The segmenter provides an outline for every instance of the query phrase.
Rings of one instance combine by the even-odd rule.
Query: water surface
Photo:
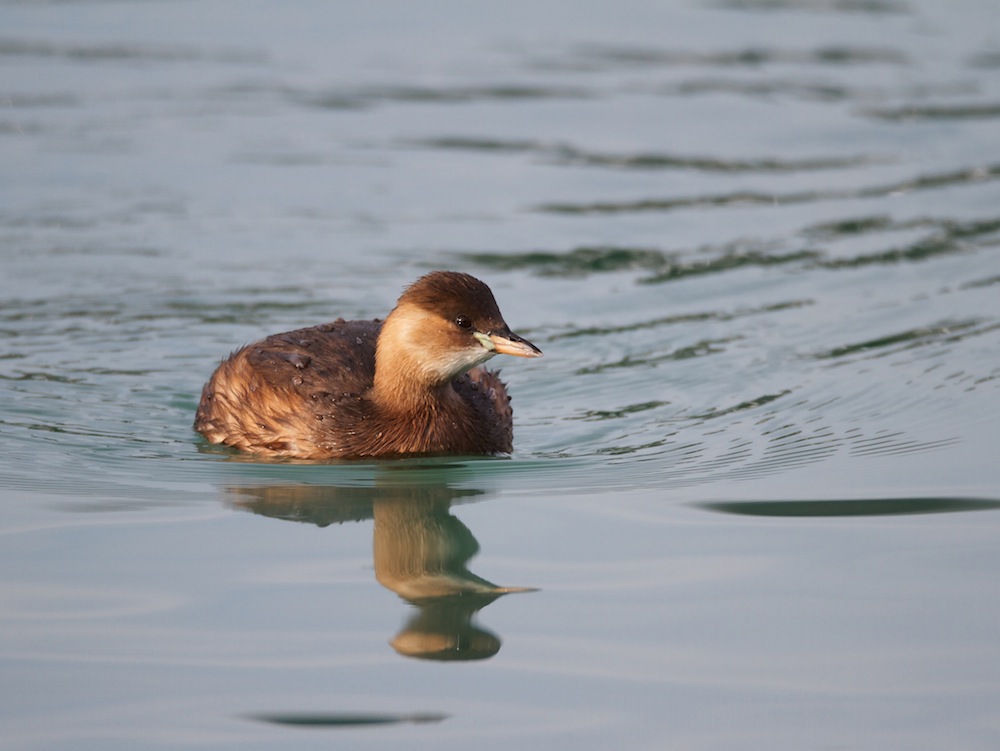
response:
[[[0,352],[0,733],[15,749],[412,747],[419,748],[995,748],[1000,687],[1000,498],[996,457],[1000,436],[1000,51],[992,2],[740,0],[734,2],[514,3],[491,9],[457,3],[210,3],[0,3]],[[498,362],[515,397],[515,453],[509,458],[337,464],[259,461],[206,445],[190,428],[201,385],[227,351],[267,334],[337,318],[384,316],[405,284],[434,267],[466,270],[489,282],[510,325],[546,351],[543,360]]]

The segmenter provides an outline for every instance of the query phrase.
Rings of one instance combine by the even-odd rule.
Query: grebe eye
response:
[[[468,330],[472,328],[472,321],[467,317],[463,315],[458,315],[455,320],[455,324],[460,328],[464,330]]]

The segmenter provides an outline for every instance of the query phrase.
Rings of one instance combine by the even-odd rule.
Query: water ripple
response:
[[[673,281],[687,277],[708,274],[714,274],[750,266],[755,267],[764,267],[817,260],[820,256],[816,251],[802,250],[780,254],[740,250],[732,252],[728,252],[721,256],[709,259],[698,259],[669,263],[652,275],[641,279],[640,283],[651,284]]]
[[[905,14],[911,12],[907,4],[893,0],[715,0],[712,5],[727,10],[764,12],[781,11],[794,11],[814,13],[826,13]]]
[[[669,404],[669,402],[655,400],[641,403],[627,405],[615,410],[588,410],[581,415],[570,419],[575,419],[593,421],[597,421],[619,419],[626,416],[655,409]]]
[[[745,190],[713,195],[683,196],[672,198],[580,203],[572,202],[555,202],[536,205],[533,209],[538,212],[577,215],[629,213],[712,207],[777,206],[834,200],[878,198],[909,193],[921,190],[934,190],[948,187],[978,184],[1000,178],[1000,164],[989,164],[940,173],[933,173],[882,185],[850,189],[828,190],[810,190],[782,193]]]
[[[593,375],[616,369],[654,366],[662,362],[677,360],[685,360],[719,354],[725,351],[724,345],[740,340],[742,336],[733,336],[715,339],[703,339],[693,344],[677,348],[665,353],[653,354],[642,356],[628,355],[616,361],[604,362],[591,366],[581,367],[575,371],[576,375]]]
[[[807,269],[850,269],[871,265],[920,262],[934,257],[967,252],[977,247],[988,247],[1000,243],[1000,219],[990,218],[963,221],[926,217],[897,221],[885,215],[870,215],[805,226],[798,234],[811,246],[787,251],[782,247],[788,240],[738,240],[717,246],[707,246],[685,251],[665,251],[654,248],[607,246],[585,246],[562,252],[551,251],[464,253],[455,254],[465,262],[500,271],[525,270],[538,275],[571,278],[601,273],[632,271],[647,272],[636,281],[643,284],[670,282],[692,277],[717,274],[746,267],[797,265]],[[913,237],[904,243],[887,242],[888,246],[864,252],[834,254],[833,245],[863,237],[902,233],[913,233]],[[993,282],[993,276],[970,284],[985,287]],[[820,243],[827,248],[814,247]]]
[[[969,498],[915,497],[911,498],[883,498],[812,500],[711,502],[698,505],[709,510],[730,514],[756,516],[797,518],[802,517],[847,517],[927,514],[993,510],[1000,508],[1000,500]]]
[[[698,323],[713,321],[725,322],[748,316],[778,312],[807,306],[814,303],[809,300],[797,300],[771,304],[754,308],[742,308],[731,312],[715,311],[674,315],[637,321],[622,325],[608,326],[571,327],[567,330],[549,335],[547,341],[571,338],[614,335],[681,324]]]
[[[598,449],[597,453],[635,461],[657,457],[656,481],[664,487],[690,487],[730,480],[743,481],[775,475],[830,460],[842,453],[852,456],[884,457],[939,450],[960,442],[955,436],[924,441],[900,431],[882,431],[872,436],[864,436],[855,429],[839,429],[827,424],[810,425],[806,422],[790,419],[792,413],[771,411],[756,421],[761,430],[754,435],[740,434],[727,441],[718,440],[725,432],[707,431],[699,435],[694,429],[697,424],[688,424],[683,432],[667,434],[653,440],[621,442]]]
[[[948,322],[926,327],[920,327],[858,342],[839,346],[814,354],[816,358],[821,360],[842,358],[860,354],[871,356],[883,356],[914,348],[936,344],[957,342],[970,337],[979,336],[1000,329],[1000,323],[974,320],[961,322]]]
[[[406,142],[418,146],[436,149],[481,152],[523,153],[541,156],[551,163],[560,165],[601,167],[625,170],[654,170],[677,169],[724,173],[781,173],[851,168],[881,161],[870,157],[823,157],[799,159],[766,158],[741,160],[712,157],[686,156],[653,152],[605,153],[583,149],[571,144],[533,140],[509,140],[452,136]]]
[[[685,258],[682,253],[639,248],[605,247],[585,247],[562,253],[536,251],[525,253],[488,253],[460,254],[464,260],[483,266],[503,270],[526,269],[543,276],[574,277],[599,273],[638,270],[649,271],[650,275],[640,279],[645,283],[663,282],[694,276],[717,273],[747,266],[768,266],[818,260],[820,256],[818,251],[801,250],[783,254],[768,252],[761,247],[762,243],[746,243],[741,241],[718,248],[701,248],[700,255],[717,254],[708,258]]]
[[[790,390],[784,390],[778,393],[762,395],[750,400],[744,401],[731,407],[719,408],[700,414],[691,415],[692,419],[701,421],[714,419],[731,415],[735,413],[756,409],[764,405],[768,404],[792,393]]]
[[[600,95],[596,90],[578,87],[533,84],[500,83],[487,85],[415,86],[393,85],[313,91],[285,90],[288,97],[302,105],[326,109],[361,109],[389,103],[398,104],[462,104],[486,101],[530,101],[552,99],[587,99]]]
[[[8,38],[0,40],[0,57],[26,57],[61,58],[73,61],[122,63],[130,61],[189,62],[211,61],[231,63],[258,63],[266,61],[266,56],[260,52],[246,49],[208,52],[188,46],[153,46],[137,44],[96,43],[92,44],[62,43]]]
[[[976,86],[965,83],[924,84],[916,86],[885,86],[849,84],[826,78],[816,79],[797,76],[768,76],[763,78],[727,77],[715,75],[684,78],[676,82],[644,84],[632,87],[635,91],[663,96],[693,96],[709,94],[729,94],[743,97],[772,100],[777,96],[824,103],[852,102],[859,105],[858,114],[867,114],[864,108],[891,99],[912,99],[919,100],[935,97],[975,96],[979,91]]]
[[[988,277],[982,279],[974,280],[966,283],[961,286],[961,289],[973,289],[981,287],[991,286],[995,284],[1000,284],[1000,275],[996,276]]]
[[[670,49],[654,47],[601,45],[585,45],[575,48],[574,55],[578,65],[580,61],[628,66],[699,67],[758,67],[775,64],[790,65],[842,66],[853,65],[903,65],[909,62],[908,56],[899,50],[885,47],[871,46],[834,45],[806,50],[762,46],[712,52]]]
[[[894,122],[900,122],[924,120],[991,119],[1000,117],[1000,103],[973,103],[961,105],[907,105],[889,108],[871,108],[863,110],[862,114],[874,118]]]
[[[441,722],[449,718],[449,715],[440,713],[392,714],[379,713],[325,712],[304,713],[266,713],[249,715],[250,719],[272,724],[299,727],[349,727],[397,724],[424,724]]]

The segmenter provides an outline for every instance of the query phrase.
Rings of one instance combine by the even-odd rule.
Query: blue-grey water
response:
[[[1000,739],[1000,7],[992,0],[623,0],[619,2],[0,2],[0,745],[5,749],[513,749],[995,749]],[[405,284],[432,268],[463,269],[488,281],[509,324],[546,351],[541,361],[499,360],[515,400],[515,453],[509,458],[337,464],[259,461],[206,445],[190,428],[201,387],[220,358],[247,340],[340,317],[383,317]]]

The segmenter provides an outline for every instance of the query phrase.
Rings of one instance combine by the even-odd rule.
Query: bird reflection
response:
[[[469,571],[467,564],[480,548],[473,534],[450,510],[452,505],[483,493],[478,490],[452,488],[445,483],[407,482],[407,476],[393,476],[371,487],[347,487],[304,485],[284,485],[229,488],[233,506],[269,517],[324,526],[351,521],[374,520],[373,547],[376,581],[415,607],[412,614],[390,643],[399,654],[410,657],[443,661],[487,659],[499,652],[501,639],[475,623],[476,613],[506,593],[534,591],[530,588],[499,586]]]

